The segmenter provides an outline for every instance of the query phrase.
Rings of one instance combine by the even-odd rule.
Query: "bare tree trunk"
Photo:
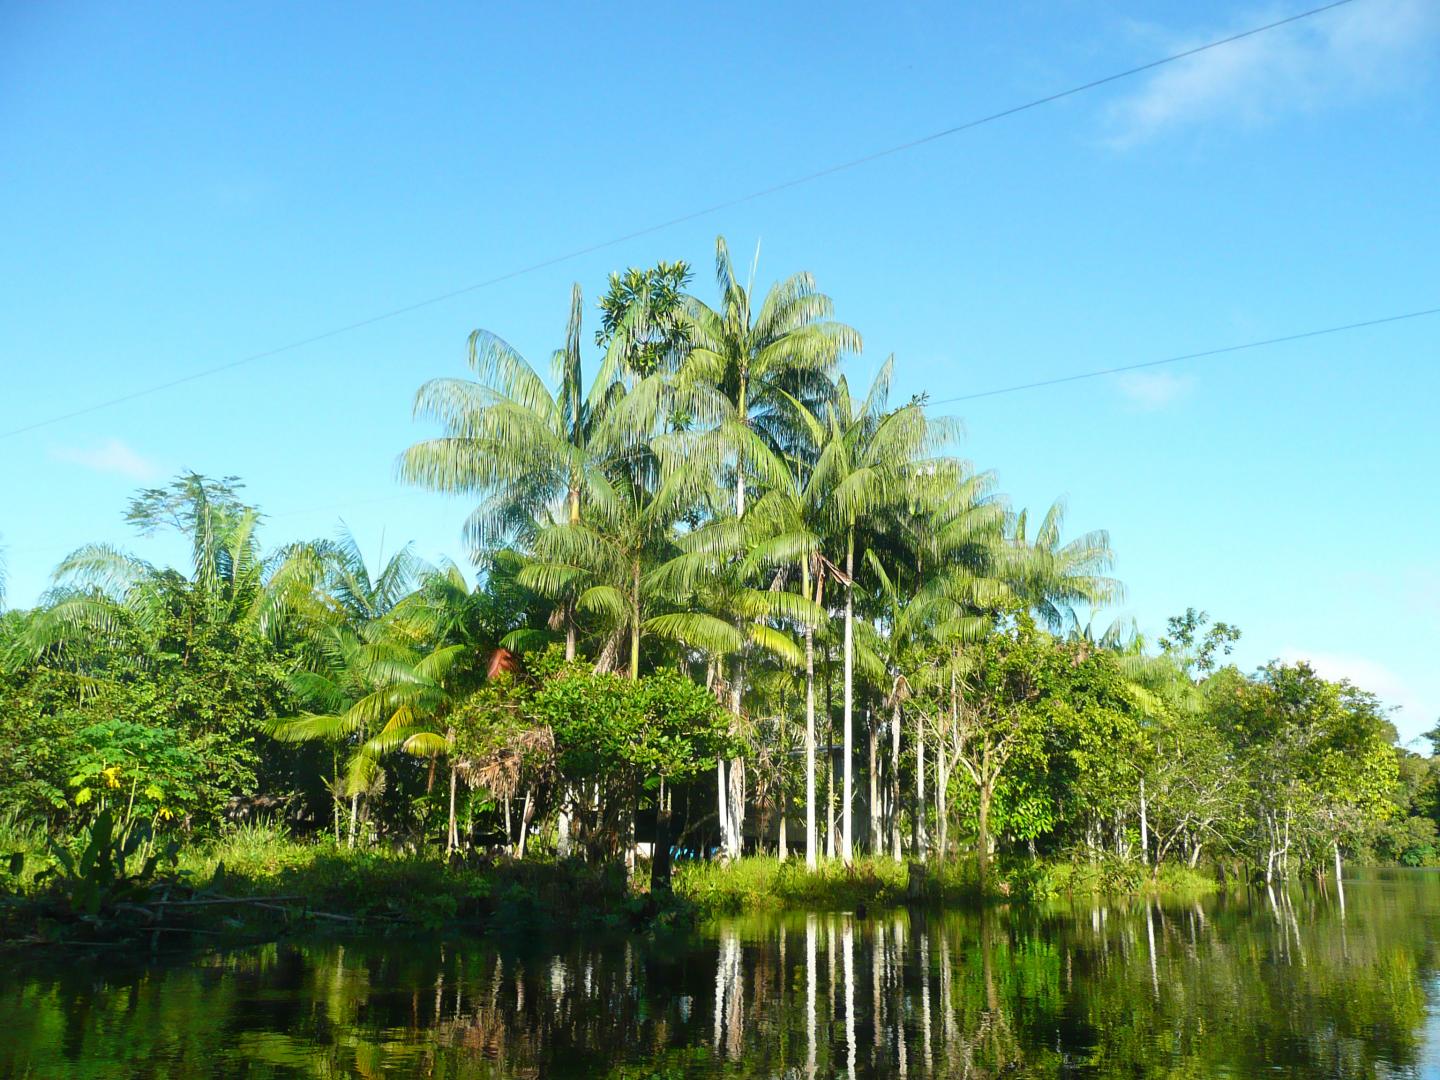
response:
[[[726,763],[723,758],[719,758],[716,765],[717,773],[717,817],[721,833],[720,858],[724,861],[731,859],[730,818],[728,804],[728,788]]]
[[[854,607],[854,531],[852,526],[847,535],[846,573],[847,577],[844,634],[843,764],[843,779],[841,845],[841,855],[845,865],[850,866],[853,860],[853,761],[854,757],[853,738],[853,675],[854,645],[853,641]]]
[[[571,836],[572,828],[571,807],[573,796],[571,790],[568,785],[563,785],[560,791],[560,804],[557,821],[557,855],[561,858],[567,858],[572,853],[572,841]]]
[[[867,723],[868,771],[869,796],[868,803],[868,846],[872,855],[878,855],[883,843],[880,815],[881,811],[878,778],[878,765],[877,752],[878,734],[876,726],[872,723]]]
[[[1139,782],[1139,801],[1140,855],[1142,864],[1149,865],[1147,804],[1145,779],[1142,775]]]
[[[826,857],[833,860],[837,853],[836,841],[834,756],[833,723],[827,733],[827,759],[826,768],[827,790],[826,813]]]
[[[891,756],[889,781],[890,799],[890,808],[891,856],[894,861],[899,862],[903,858],[901,831],[900,808],[901,707],[897,698],[892,704],[891,725]]]
[[[736,757],[730,760],[728,774],[729,786],[725,806],[728,812],[725,822],[726,859],[737,859],[741,856],[743,847],[744,791],[744,758]],[[740,719],[743,696],[743,673],[742,660],[737,656],[731,689],[731,710],[738,725]],[[743,477],[740,492],[743,501]]]
[[[353,849],[355,845],[358,823],[358,806],[359,796],[358,792],[352,792],[351,796],[349,826],[348,831],[347,846]]]
[[[805,773],[806,791],[805,795],[806,815],[806,861],[808,869],[816,869],[818,862],[818,849],[816,827],[816,773],[815,689],[814,682],[814,640],[813,629],[807,626],[805,634],[806,687]],[[806,591],[808,596],[808,575],[807,571]]]
[[[656,828],[651,870],[651,893],[668,893],[671,889],[671,869],[672,821],[671,804],[673,796],[661,776],[656,807]]]
[[[334,823],[335,841],[337,845],[341,842],[341,823],[342,805],[341,788],[338,767],[338,756],[332,748],[332,784],[331,789]]]
[[[456,797],[458,777],[455,765],[452,760],[450,771],[447,845],[447,856],[452,853],[458,846],[458,833],[456,819]]]
[[[924,719],[917,716],[915,737],[916,755],[916,783],[915,858],[922,863],[926,861],[928,843],[925,818],[927,806],[925,788],[925,743],[922,723]]]
[[[1343,881],[1343,871],[1340,848],[1337,837],[1334,844],[1335,883],[1342,919],[1345,914],[1345,899]]]
[[[522,812],[520,834],[517,847],[518,857],[523,860],[525,856],[529,830],[533,813],[533,787],[527,790]]]
[[[993,792],[988,779],[979,785],[978,826],[977,831],[978,853],[978,875],[980,888],[982,893],[987,889],[987,883],[989,852],[989,811]]]
[[[732,858],[739,859],[743,853],[743,825],[745,802],[745,766],[744,759],[738,757],[731,760],[729,774],[728,808],[730,815],[730,832],[732,843]]]
[[[949,766],[943,741],[937,740],[936,753],[936,786],[935,803],[937,823],[937,857],[943,862],[948,856],[948,800]]]

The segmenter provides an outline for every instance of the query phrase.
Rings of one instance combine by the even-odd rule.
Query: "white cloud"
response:
[[[112,438],[92,448],[63,447],[52,450],[51,455],[58,460],[80,465],[98,472],[114,474],[142,482],[152,480],[161,473],[160,467],[153,461],[143,456],[119,439]]]
[[[1166,407],[1189,394],[1195,383],[1194,377],[1166,372],[1128,372],[1117,377],[1116,383],[1121,393],[1135,408],[1145,411],[1155,411]]]
[[[1279,658],[1285,663],[1308,662],[1318,675],[1331,680],[1347,679],[1358,687],[1377,695],[1384,705],[1398,707],[1400,712],[1392,718],[1401,732],[1402,741],[1413,737],[1430,726],[1440,712],[1440,703],[1425,700],[1407,680],[1380,662],[1359,655],[1306,650],[1291,647],[1281,650]]]
[[[1351,99],[1411,85],[1435,65],[1435,37],[1440,31],[1440,7],[1431,0],[1365,0],[1206,51],[1159,69],[1139,90],[1116,103],[1109,112],[1114,144],[1129,145],[1176,127],[1226,120],[1254,126],[1289,111],[1312,110]],[[1257,25],[1283,14],[1268,8],[1226,27],[1186,40],[1167,39],[1161,47],[1179,51],[1222,35],[1225,31]]]

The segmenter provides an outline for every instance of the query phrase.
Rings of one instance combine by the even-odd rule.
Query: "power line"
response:
[[[973,400],[1068,383],[1248,350],[1440,314],[1440,306],[1425,309],[1238,344],[1127,365],[1063,376],[930,401],[925,404],[938,405]]]
[[[1036,108],[1333,10],[1355,0],[1335,0],[1329,3],[1032,100],[851,159],[717,203],[469,285],[281,345],[74,410],[1,432],[1,440],[128,402],[383,322],[574,259],[843,172]]]

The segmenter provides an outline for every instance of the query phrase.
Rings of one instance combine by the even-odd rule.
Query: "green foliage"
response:
[[[127,827],[110,809],[101,811],[73,846],[53,842],[49,852],[53,865],[35,876],[35,883],[44,890],[47,899],[64,907],[67,911],[94,921],[114,914],[118,905],[144,899],[155,881],[157,868],[164,862],[175,865],[179,845],[173,841],[161,850],[155,850],[148,822]]]

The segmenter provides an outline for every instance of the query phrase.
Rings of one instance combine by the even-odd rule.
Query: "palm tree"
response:
[[[1014,591],[1052,632],[1063,633],[1067,625],[1079,622],[1074,605],[1101,606],[1123,599],[1123,587],[1117,580],[1103,574],[1114,564],[1107,531],[1095,530],[1064,544],[1061,537],[1065,510],[1064,501],[1057,501],[1050,506],[1035,532],[1034,541],[1027,540],[1027,512],[1023,511],[1016,517],[1011,538],[1009,562],[1005,572]]]
[[[815,465],[816,481],[821,490],[829,490],[833,540],[844,547],[843,583],[845,592],[843,648],[843,742],[844,764],[842,803],[841,856],[848,866],[853,857],[853,727],[855,659],[854,598],[856,539],[858,529],[872,516],[901,497],[910,481],[933,466],[925,455],[949,434],[949,425],[929,423],[918,400],[895,410],[886,409],[893,358],[884,362],[866,398],[857,402],[851,397],[845,378],[837,382],[834,400],[827,408],[827,425],[831,432]]]
[[[669,401],[671,411],[684,412],[703,427],[690,451],[719,472],[728,468],[733,472],[733,502],[730,509],[737,520],[746,516],[748,483],[753,475],[763,483],[777,478],[769,468],[789,435],[789,398],[812,404],[825,399],[830,391],[830,375],[843,351],[860,351],[861,336],[846,324],[833,321],[833,301],[817,290],[812,276],[801,272],[773,285],[756,311],[752,302],[753,282],[740,284],[723,236],[716,241],[716,277],[721,299],[717,309],[694,297],[687,297],[681,320],[691,347],[674,380],[669,380],[670,396],[656,395],[656,403]],[[730,681],[732,711],[739,717],[744,696],[744,651],[735,653]],[[724,798],[726,762],[717,765],[718,782]],[[727,846],[738,853],[739,838],[735,835]],[[738,758],[728,768],[744,768]]]
[[[265,556],[258,541],[259,512],[239,501],[237,478],[214,479],[187,472],[166,487],[141,491],[132,501],[126,518],[146,535],[166,527],[179,531],[190,544],[190,565],[185,575],[156,565],[110,544],[89,544],[69,554],[55,570],[55,584],[18,646],[31,656],[63,650],[68,643],[89,635],[111,638],[127,622],[152,631],[166,619],[177,590],[186,596],[194,620],[277,638],[290,615],[305,606],[312,596],[316,564],[307,549],[297,544]],[[179,644],[188,662],[188,640]],[[158,639],[148,633],[144,637],[158,647]]]
[[[745,523],[730,517],[719,517],[675,538],[680,553],[655,570],[650,582],[667,597],[672,611],[651,617],[646,626],[652,633],[699,652],[707,661],[707,687],[726,691],[735,725],[744,728],[738,663],[733,667],[734,677],[727,683],[720,674],[726,661],[745,655],[768,657],[793,667],[799,666],[802,654],[788,634],[771,624],[782,621],[800,625],[817,622],[816,605],[782,588],[763,587],[747,572],[750,535]],[[745,798],[745,774],[743,757],[717,764],[717,810],[722,829],[722,847],[727,859],[740,855]]]
[[[520,583],[547,595],[574,592],[576,609],[601,616],[609,629],[598,653],[597,668],[612,667],[623,636],[629,634],[629,675],[638,679],[642,636],[651,629],[650,618],[665,599],[662,574],[655,573],[675,552],[672,540],[674,522],[693,504],[707,481],[703,468],[680,455],[665,463],[657,439],[651,447],[631,452],[590,479],[591,499],[579,521],[544,526],[535,537],[532,557],[520,574]]]
[[[403,479],[440,492],[477,494],[482,500],[467,520],[464,534],[475,552],[512,540],[528,544],[547,523],[577,524],[595,483],[603,482],[604,466],[617,447],[604,437],[601,420],[618,387],[613,372],[603,372],[587,398],[583,391],[580,348],[583,297],[577,284],[573,289],[564,347],[552,355],[552,374],[558,386],[553,394],[532,366],[505,341],[485,330],[475,330],[469,338],[469,364],[477,379],[431,379],[416,392],[415,415],[439,421],[444,435],[415,444],[402,455],[398,469]],[[562,599],[567,659],[574,659],[577,635],[572,596]]]
[[[371,790],[380,772],[380,759],[397,748],[419,756],[434,757],[447,751],[447,741],[431,726],[450,702],[449,681],[464,647],[449,644],[425,652],[411,647],[382,619],[356,629],[339,622],[319,631],[315,645],[320,661],[311,669],[294,673],[290,687],[308,710],[269,725],[271,736],[283,742],[325,741],[349,748],[342,784],[338,766],[334,786],[338,830],[339,796],[350,798],[348,846],[355,846],[360,797]]]

